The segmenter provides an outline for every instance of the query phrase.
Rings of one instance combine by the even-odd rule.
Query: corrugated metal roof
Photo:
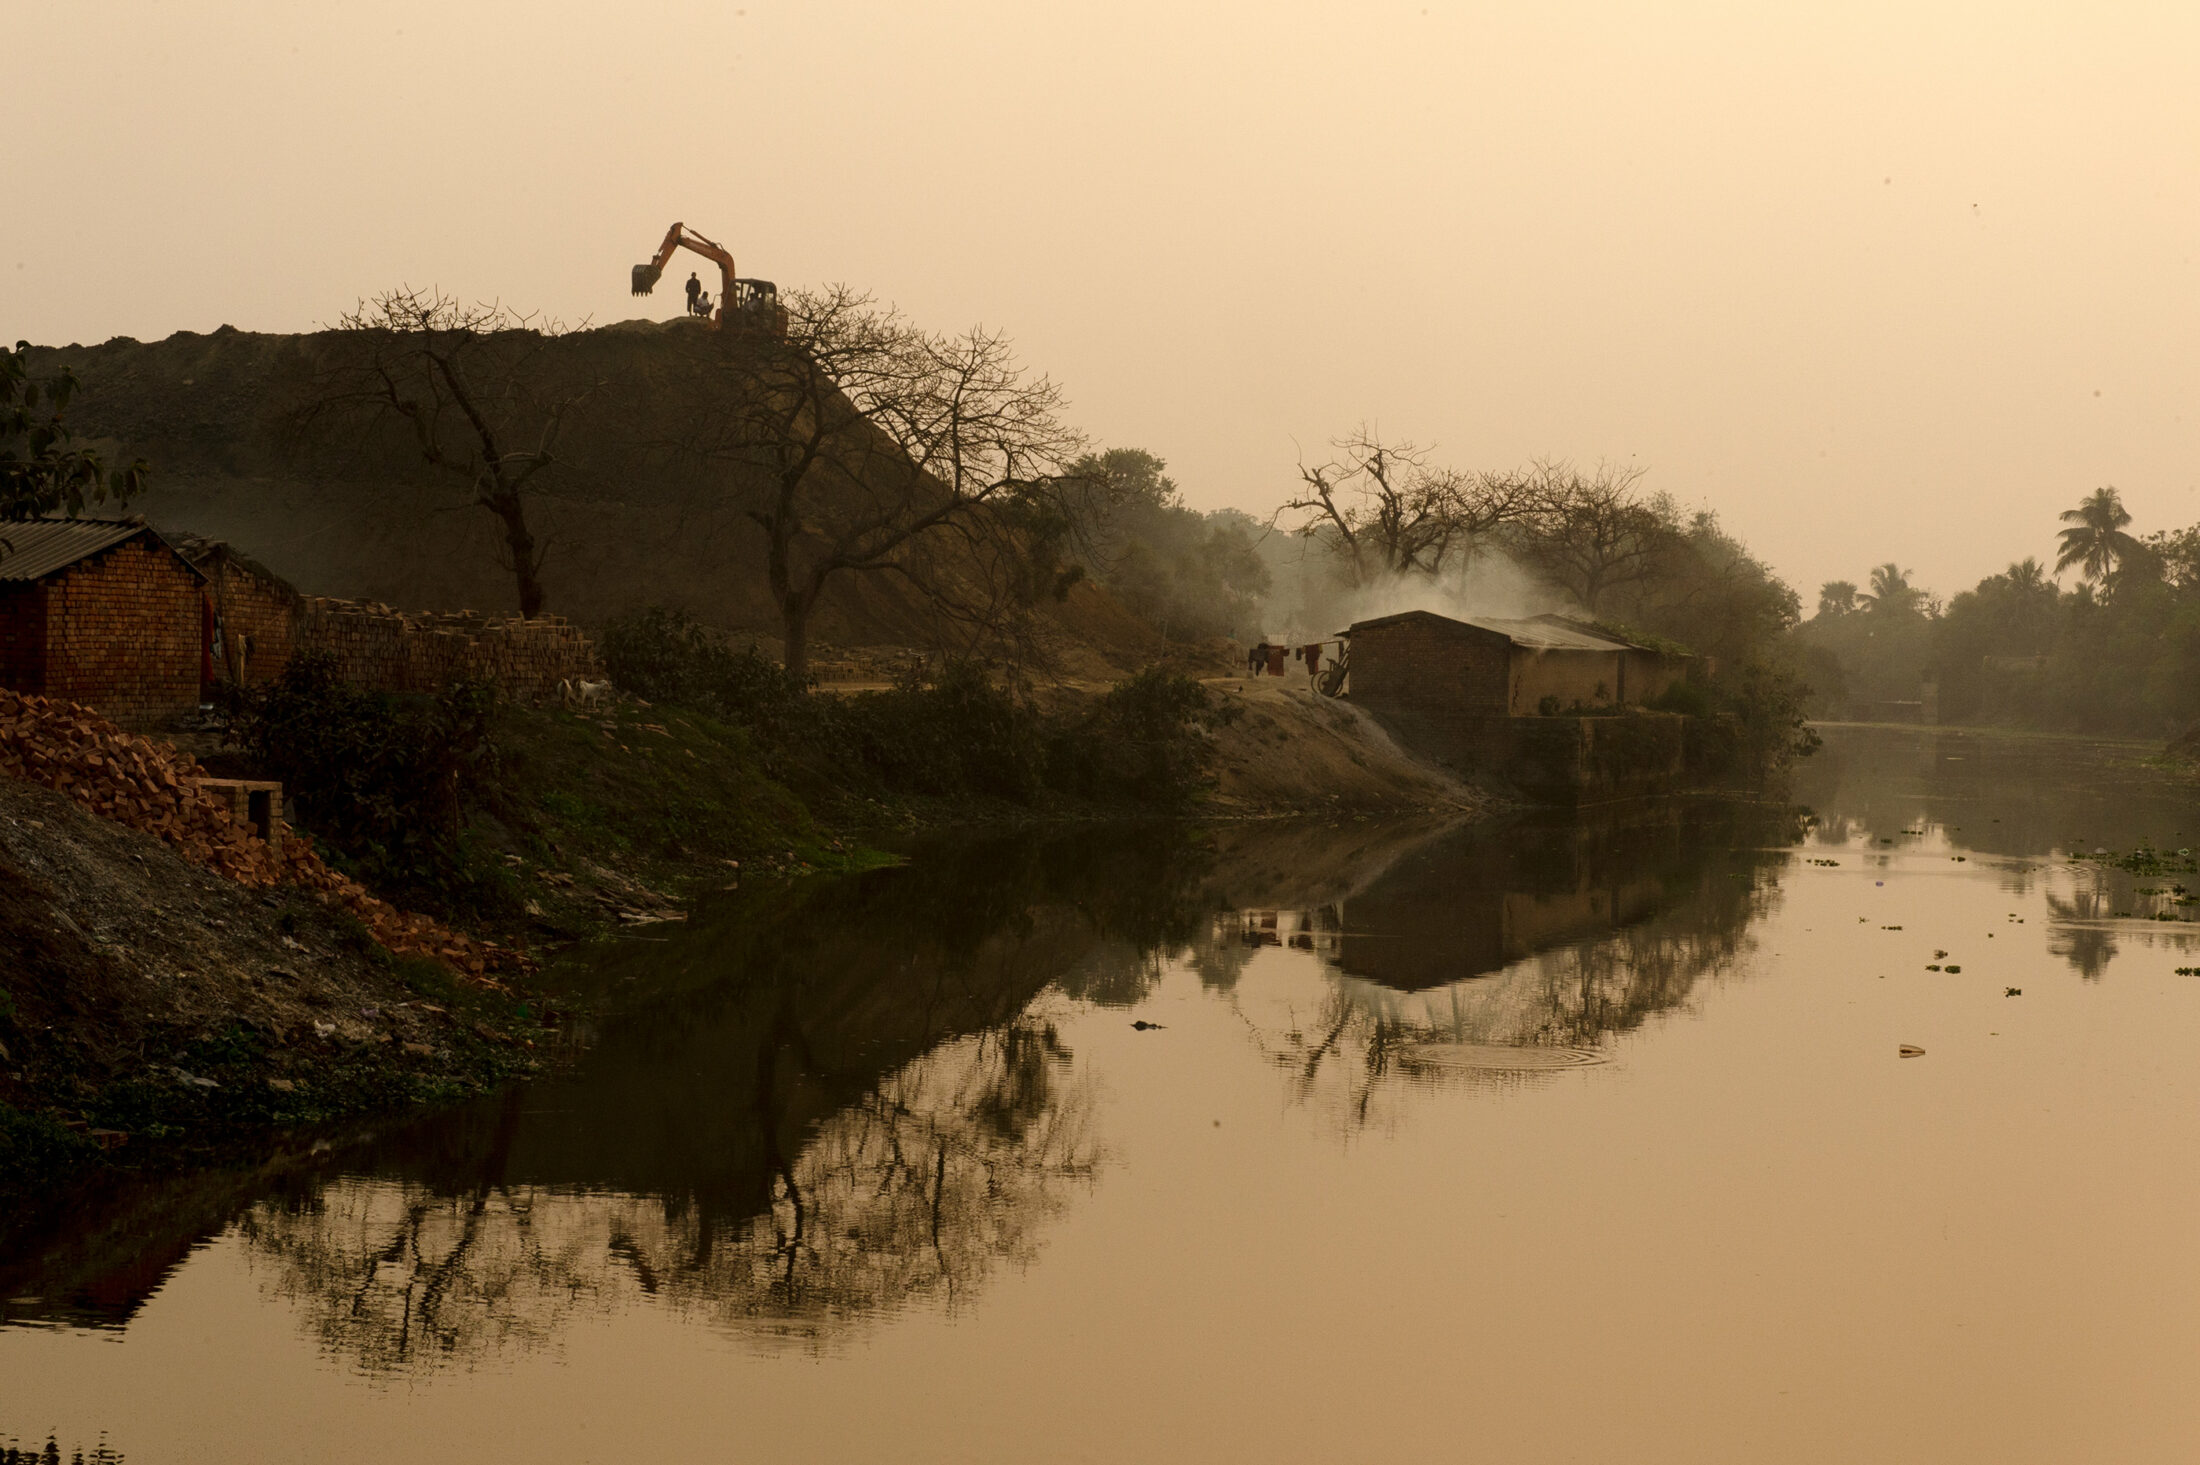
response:
[[[6,541],[6,549],[0,549],[0,581],[20,582],[36,581],[149,530],[143,522],[83,519],[41,519],[28,521],[0,522],[0,540]]]
[[[1506,635],[1517,645],[1545,648],[1589,650],[1609,652],[1634,649],[1629,644],[1556,616],[1539,616],[1526,619],[1513,619],[1478,617],[1465,618],[1468,623]]]
[[[1555,615],[1522,619],[1487,617],[1451,617],[1428,611],[1409,611],[1358,623],[1350,631],[1357,631],[1414,617],[1418,617],[1471,627],[1503,636],[1516,645],[1540,649],[1565,649],[1610,652],[1637,649],[1625,642],[1595,632],[1583,625]]]

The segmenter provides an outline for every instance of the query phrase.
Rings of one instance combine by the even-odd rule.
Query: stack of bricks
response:
[[[88,709],[74,703],[0,690],[0,775],[17,777],[62,792],[93,814],[152,835],[171,846],[184,860],[252,888],[297,885],[354,914],[390,952],[433,957],[480,985],[504,990],[492,972],[525,970],[529,962],[521,953],[447,930],[425,916],[399,911],[322,862],[305,839],[268,842],[232,816],[227,795],[201,786],[205,776],[196,763],[165,744],[127,733]]]
[[[201,581],[179,557],[148,533],[15,593],[25,600],[19,622],[38,643],[11,648],[11,682],[53,696],[97,703],[106,715],[125,725],[149,726],[197,707],[201,697],[206,613]]]
[[[589,640],[578,628],[556,615],[532,619],[485,617],[473,612],[407,614],[378,603],[305,596],[298,612],[294,645],[300,650],[324,651],[334,656],[344,680],[392,692],[432,692],[458,681],[489,682],[514,699],[540,702],[552,696],[561,680],[599,679],[603,673]]]

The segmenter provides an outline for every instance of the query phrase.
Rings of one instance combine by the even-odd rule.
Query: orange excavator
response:
[[[735,262],[729,250],[676,221],[670,228],[652,261],[632,266],[632,293],[638,296],[651,294],[677,248],[685,247],[717,263],[722,274],[719,298],[707,318],[713,329],[761,330],[783,339],[787,332],[787,312],[778,299],[775,283],[764,280],[738,277]]]

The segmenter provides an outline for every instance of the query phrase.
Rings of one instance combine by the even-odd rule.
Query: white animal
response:
[[[613,699],[613,684],[608,680],[584,680],[566,679],[559,682],[559,699],[562,706],[572,710],[584,710],[608,705]]]

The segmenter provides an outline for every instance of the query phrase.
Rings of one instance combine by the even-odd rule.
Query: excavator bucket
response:
[[[661,276],[662,268],[654,263],[642,263],[632,267],[631,293],[637,296],[650,294]]]

